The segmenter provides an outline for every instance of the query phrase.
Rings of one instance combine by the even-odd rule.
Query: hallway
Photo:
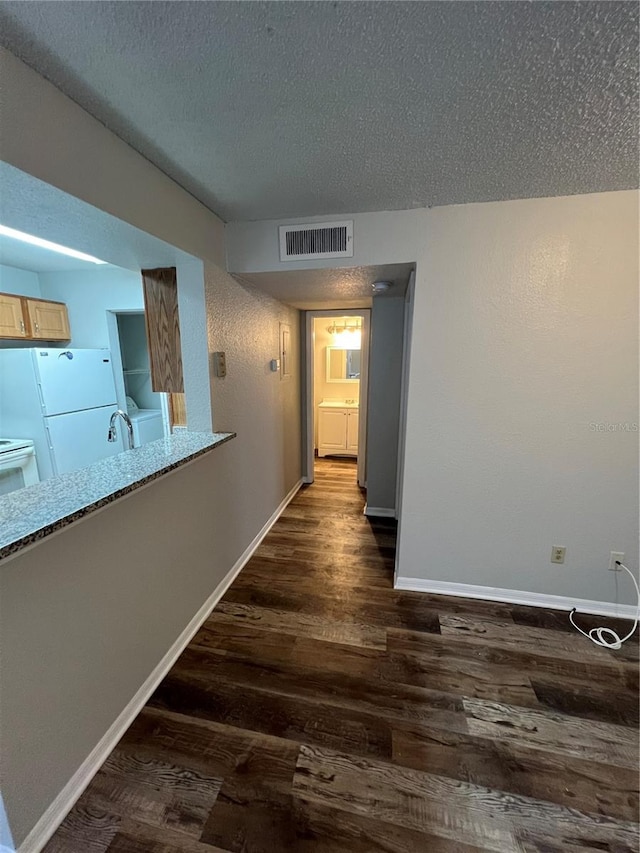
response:
[[[599,649],[569,630],[565,613],[393,590],[395,522],[365,518],[353,460],[323,459],[316,464],[316,482],[300,491],[110,756],[45,850],[49,853],[281,853],[476,853],[480,851],[637,851],[637,644],[629,643],[618,653]]]

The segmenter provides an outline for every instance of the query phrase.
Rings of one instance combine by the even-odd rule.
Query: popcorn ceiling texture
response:
[[[467,2],[151,3],[76,3],[4,2],[0,8],[2,42],[227,221],[432,206],[492,200],[588,193],[638,186],[638,4],[631,2]]]
[[[346,307],[369,307],[372,301],[372,286],[375,281],[382,280],[389,281],[391,285],[388,292],[376,295],[376,299],[403,296],[414,264],[387,264],[355,267],[339,267],[335,269],[278,270],[274,272],[244,273],[235,276],[237,280],[254,286],[281,301],[303,310],[313,310],[340,305]]]

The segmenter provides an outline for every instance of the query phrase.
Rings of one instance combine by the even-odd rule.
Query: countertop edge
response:
[[[0,548],[0,562],[10,557],[79,520],[84,518],[111,503],[140,489],[148,484],[214,450],[237,436],[236,432],[216,433],[216,440],[207,446],[196,450],[182,458],[163,466],[120,488],[67,514],[60,517]]]

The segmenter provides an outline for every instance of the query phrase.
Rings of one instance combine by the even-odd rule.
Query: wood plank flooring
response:
[[[638,646],[636,638],[617,652],[597,648],[572,630],[565,614],[518,606],[396,591],[392,588],[395,523],[365,518],[353,460],[318,460],[315,483],[299,493],[149,701],[45,849],[49,853],[383,853],[475,853],[485,851],[536,853],[638,852]]]

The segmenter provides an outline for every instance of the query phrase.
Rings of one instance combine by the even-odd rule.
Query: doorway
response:
[[[366,488],[366,454],[368,375],[370,336],[370,309],[331,309],[305,312],[306,364],[305,417],[305,434],[306,442],[304,482],[313,483],[316,459],[334,458],[354,462],[354,474],[360,488]]]
[[[133,424],[135,446],[139,446],[169,435],[173,425],[170,395],[152,390],[150,363],[144,311],[107,311],[107,318],[118,405],[120,409],[127,413]]]

